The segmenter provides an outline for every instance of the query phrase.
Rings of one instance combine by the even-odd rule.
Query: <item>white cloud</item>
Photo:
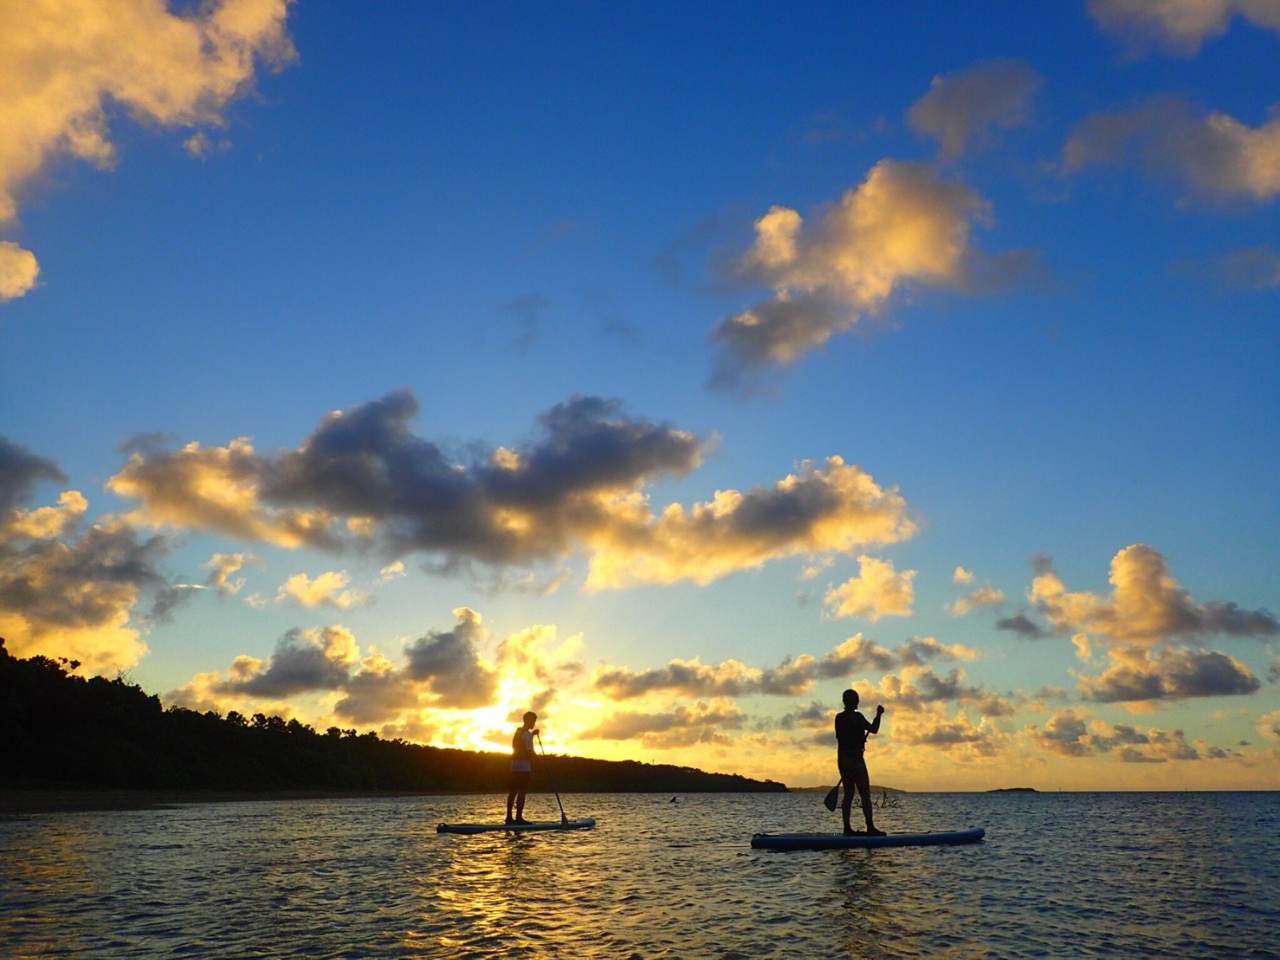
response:
[[[952,578],[954,583],[959,584],[968,584],[972,582],[974,578],[973,572],[968,570],[962,566],[956,566]]]
[[[397,560],[382,567],[379,573],[380,578],[383,582],[406,576],[406,567],[403,561]]]

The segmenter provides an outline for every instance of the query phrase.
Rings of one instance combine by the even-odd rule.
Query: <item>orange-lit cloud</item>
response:
[[[714,382],[731,386],[752,368],[789,364],[883,308],[894,293],[911,284],[963,287],[970,281],[977,257],[969,242],[972,225],[990,220],[989,204],[964,184],[942,179],[934,170],[922,165],[884,160],[874,166],[864,181],[809,223],[794,209],[776,205],[755,222],[755,242],[739,263],[743,277],[772,287],[772,297],[719,323],[713,336],[722,356]]]
[[[1076,126],[1064,148],[1063,161],[1069,174],[1091,166],[1119,164],[1136,161],[1153,174],[1180,182],[1199,196],[1210,201],[1237,201],[1268,202],[1280,196],[1280,117],[1275,116],[1254,128],[1224,113],[1206,113],[1184,99],[1168,96],[1152,98],[1132,109],[1093,114]]]
[[[55,158],[68,156],[110,169],[117,157],[108,130],[109,109],[115,105],[140,122],[167,128],[222,124],[222,107],[251,86],[257,62],[279,67],[295,56],[285,29],[287,0],[215,0],[185,14],[171,12],[163,0],[117,0],[105,5],[95,0],[25,0],[0,6],[0,63],[5,64],[5,81],[0,86],[0,226],[17,218],[20,190],[35,180]],[[0,300],[23,295],[34,282],[38,268],[34,256],[10,243],[0,245]]]
[[[23,296],[35,286],[39,275],[39,266],[35,255],[11,241],[0,241],[0,302],[9,301]]]
[[[1280,31],[1280,5],[1273,0],[1089,0],[1089,11],[1102,28],[1120,37],[1132,52],[1139,52],[1149,45],[1155,45],[1172,55],[1191,56],[1197,53],[1205,40],[1225,33],[1234,17],[1238,16],[1261,28]]]
[[[1002,591],[989,585],[983,585],[948,605],[947,609],[954,616],[964,616],[976,611],[986,609],[998,609],[1005,603],[1006,597]]]
[[[62,491],[57,505],[24,509],[40,482],[64,482],[66,478],[56,464],[0,437],[0,631],[14,656],[46,655],[80,661],[82,673],[110,673],[134,666],[147,650],[139,629],[146,621],[163,619],[182,598],[156,567],[170,546],[161,536],[141,540],[127,523],[106,516],[83,532],[77,530],[89,504],[77,490]],[[138,608],[145,596],[151,599],[150,610]]]
[[[809,463],[771,486],[717,491],[711,501],[652,509],[645,486],[662,477],[687,473],[699,465],[705,443],[686,431],[622,415],[617,402],[578,396],[543,413],[539,440],[520,449],[500,448],[464,464],[450,460],[438,446],[413,434],[408,423],[417,412],[416,400],[406,390],[326,418],[298,449],[271,456],[261,456],[245,438],[217,448],[191,443],[177,450],[139,449],[108,483],[112,492],[141,502],[129,519],[154,526],[209,530],[290,548],[314,546],[336,549],[375,542],[392,555],[419,551],[439,557],[438,569],[455,570],[478,564],[493,570],[558,560],[578,551],[588,558],[587,590],[689,581],[701,584],[781,558],[851,552],[860,546],[898,542],[916,533],[906,501],[895,488],[882,487],[866,472],[834,455],[820,465]]]
[[[288,600],[307,608],[326,606],[344,610],[368,604],[371,599],[367,593],[356,589],[347,589],[350,579],[347,571],[326,571],[312,578],[305,573],[298,573],[291,576],[278,588],[277,601]]]
[[[903,617],[911,615],[914,600],[913,581],[917,571],[912,570],[896,571],[892,562],[864,555],[858,557],[859,574],[832,588],[824,597],[824,604],[831,614],[838,617],[860,617],[874,622],[884,617]]]

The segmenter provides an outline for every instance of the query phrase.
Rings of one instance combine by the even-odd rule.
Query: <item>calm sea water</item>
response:
[[[909,795],[879,817],[890,832],[987,827],[987,841],[975,846],[779,853],[748,848],[754,831],[822,830],[839,826],[815,794],[665,797],[584,795],[564,797],[569,815],[598,817],[596,831],[514,837],[436,835],[437,821],[489,819],[501,813],[501,798],[485,796],[207,804],[152,811],[58,814],[0,820],[0,955],[7,957],[553,956],[566,957],[1280,957],[1280,794]],[[555,818],[552,797],[530,797],[533,816]]]

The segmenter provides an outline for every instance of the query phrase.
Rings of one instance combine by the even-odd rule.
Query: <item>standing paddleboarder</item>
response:
[[[522,817],[532,773],[532,763],[534,755],[534,738],[539,732],[535,727],[538,715],[531,711],[523,715],[523,725],[514,732],[512,744],[513,751],[506,811],[506,824],[525,824],[529,822]],[[513,802],[516,810],[515,818],[512,817]]]
[[[885,836],[884,832],[874,826],[869,776],[864,757],[867,736],[879,733],[884,707],[877,704],[875,719],[870,722],[857,710],[860,695],[850,688],[843,693],[844,711],[836,715],[834,724],[838,747],[838,767],[844,787],[842,808],[844,831],[845,835],[854,835],[850,820],[853,789],[858,789],[866,825],[866,836]]]

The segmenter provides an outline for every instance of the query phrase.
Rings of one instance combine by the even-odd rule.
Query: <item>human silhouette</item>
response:
[[[860,695],[850,688],[843,693],[844,711],[835,716],[835,732],[838,744],[838,767],[844,786],[842,809],[844,831],[845,835],[855,835],[850,820],[853,792],[855,787],[860,795],[867,835],[883,836],[884,832],[874,826],[869,776],[864,757],[865,744],[868,736],[879,732],[884,707],[877,704],[875,719],[870,722],[857,710]]]
[[[516,730],[513,736],[512,747],[513,752],[506,809],[506,824],[523,824],[528,822],[523,816],[526,797],[532,774],[532,766],[534,754],[533,744],[534,738],[539,732],[535,727],[538,715],[531,711],[523,715],[523,725]],[[512,814],[513,802],[516,811],[514,820]]]

